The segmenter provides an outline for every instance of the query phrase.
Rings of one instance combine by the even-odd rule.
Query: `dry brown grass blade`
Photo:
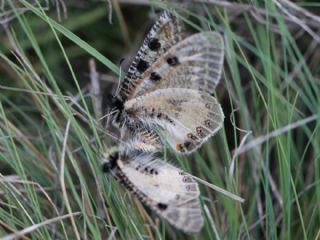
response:
[[[70,203],[66,189],[64,174],[65,164],[65,158],[67,141],[69,133],[71,123],[72,122],[68,121],[66,126],[65,133],[63,141],[62,152],[61,158],[60,177],[60,182],[62,190],[64,201],[67,209],[69,213],[71,222],[77,239],[80,240],[81,238],[74,219],[72,213],[72,211]]]
[[[113,6],[119,20],[121,31],[123,35],[125,43],[128,45],[130,44],[130,42],[128,28],[123,15],[119,4],[119,1],[112,0]]]

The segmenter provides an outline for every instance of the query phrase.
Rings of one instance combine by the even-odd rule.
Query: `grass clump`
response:
[[[25,239],[185,239],[185,235],[171,227],[144,208],[142,204],[130,195],[111,178],[104,178],[100,168],[100,159],[105,148],[102,140],[113,141],[109,136],[100,137],[105,133],[95,107],[95,97],[91,90],[89,60],[94,58],[104,90],[111,92],[118,80],[120,60],[125,55],[125,61],[121,66],[125,69],[148,28],[155,19],[148,20],[158,8],[147,1],[133,1],[136,5],[113,2],[112,25],[109,20],[108,4],[91,1],[4,1],[1,7],[0,82],[0,237],[8,240],[18,236]],[[190,31],[211,29],[219,31],[225,38],[225,54],[224,75],[216,92],[224,110],[226,118],[223,130],[196,153],[186,159],[176,159],[179,166],[198,177],[238,194],[247,200],[240,204],[217,193],[205,186],[201,186],[201,199],[206,224],[201,232],[189,239],[320,239],[320,214],[319,113],[320,100],[319,81],[319,17],[319,4],[300,1],[294,3],[287,1],[220,2],[213,4],[195,1],[191,4],[169,6],[178,12]]]

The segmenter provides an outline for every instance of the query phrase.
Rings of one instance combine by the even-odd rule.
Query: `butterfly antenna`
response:
[[[103,119],[108,117],[118,111],[119,110],[115,110],[113,111],[112,111],[104,115],[100,118],[99,117],[98,121],[104,120]]]

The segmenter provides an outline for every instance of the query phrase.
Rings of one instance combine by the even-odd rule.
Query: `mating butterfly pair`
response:
[[[126,76],[120,86],[119,92],[112,100],[113,123],[119,127],[122,133],[120,146],[106,155],[103,167],[105,172],[110,172],[129,190],[171,224],[187,233],[199,232],[203,225],[203,218],[201,214],[198,185],[191,177],[181,170],[155,157],[154,153],[161,151],[166,142],[176,153],[187,154],[193,152],[220,129],[223,123],[224,115],[219,103],[211,94],[219,82],[221,75],[224,56],[224,46],[222,37],[216,32],[202,32],[182,39],[181,27],[177,18],[165,11],[149,32],[133,61]]]

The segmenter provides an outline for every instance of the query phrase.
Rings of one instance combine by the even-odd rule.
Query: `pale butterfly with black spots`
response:
[[[219,82],[221,77],[224,55],[224,44],[221,35],[217,32],[201,32],[182,39],[182,31],[177,17],[165,11],[153,26],[141,46],[120,86],[118,93],[112,99],[112,104],[111,108],[113,123],[124,131],[130,131],[135,135],[136,129],[145,129],[159,135],[163,142],[167,142],[172,149],[179,153],[191,153],[202,145],[207,139],[215,134],[223,126],[224,115],[221,107],[216,98],[211,95]]]
[[[105,173],[110,174],[128,190],[140,199],[144,203],[172,225],[188,234],[193,234],[198,232],[202,229],[204,221],[201,211],[199,196],[200,194],[198,184],[194,181],[192,177],[180,169],[170,164],[163,161],[160,157],[155,155],[161,148],[161,142],[156,134],[146,131],[137,131],[136,136],[123,142],[117,147],[111,149],[104,154],[102,169]]]

